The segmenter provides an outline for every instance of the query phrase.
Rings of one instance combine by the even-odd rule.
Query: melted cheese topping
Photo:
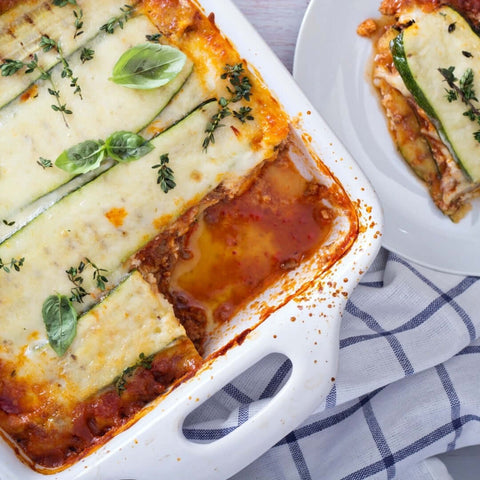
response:
[[[77,336],[66,354],[60,360],[50,347],[43,333],[30,337],[34,339],[23,352],[16,371],[17,380],[31,382],[33,378],[37,384],[45,383],[49,385],[48,398],[58,404],[76,403],[86,398],[112,382],[126,367],[135,364],[141,354],[148,356],[165,348],[174,340],[185,335],[185,330],[176,320],[171,306],[164,298],[153,292],[149,285],[138,272],[134,272],[106,298],[78,320]]]
[[[106,23],[109,19],[118,15],[125,2],[121,0],[82,0],[81,5],[83,16],[82,34],[75,36],[74,13],[75,7],[69,4],[64,7],[54,7],[52,0],[42,0],[37,2],[28,1],[20,3],[15,7],[0,16],[0,58],[19,60],[27,63],[31,61],[33,55],[38,54],[39,64],[44,70],[48,70],[59,62],[58,55],[53,51],[40,53],[41,49],[39,44],[42,34],[59,42],[66,57],[97,35],[101,26]],[[29,74],[23,74],[11,76],[0,76],[0,106],[4,105],[19,95],[32,83],[41,76],[38,70]]]
[[[18,209],[68,181],[72,175],[58,168],[41,169],[37,163],[40,157],[54,161],[65,149],[88,139],[104,139],[116,130],[139,131],[159,113],[179,88],[192,68],[192,64],[189,60],[177,78],[161,90],[134,90],[117,85],[109,80],[113,67],[121,54],[129,48],[145,41],[145,35],[157,31],[145,15],[128,21],[124,28],[117,31],[112,35],[99,35],[90,47],[95,51],[94,58],[84,64],[76,57],[71,60],[71,67],[81,87],[82,98],[76,94],[65,79],[61,78],[63,67],[59,66],[53,70],[52,77],[55,84],[60,86],[61,102],[66,104],[74,113],[65,116],[67,127],[61,114],[52,109],[53,97],[49,93],[51,86],[47,80],[41,82],[35,96],[25,101],[19,98],[0,111],[0,123],[2,131],[0,138],[0,149],[2,153],[0,160],[0,218],[12,218]],[[32,127],[32,118],[37,119]],[[100,96],[98,92],[109,92]]]

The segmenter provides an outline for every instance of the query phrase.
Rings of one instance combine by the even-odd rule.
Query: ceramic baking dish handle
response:
[[[215,361],[215,376],[206,370],[170,394],[157,408],[164,414],[155,419],[155,410],[131,427],[136,430],[134,444],[122,448],[122,454],[98,463],[95,478],[117,480],[122,479],[151,480],[161,473],[162,478],[207,480],[227,478],[259,456],[281,438],[301,423],[322,401],[331,388],[336,369],[338,350],[338,333],[340,317],[345,301],[340,299],[323,315],[318,315],[319,306],[310,299],[301,304],[293,301],[270,316],[268,321],[257,327],[246,339],[241,348],[232,348]],[[209,443],[196,443],[189,440],[183,435],[182,426],[187,415],[238,375],[271,353],[280,353],[288,357],[292,363],[291,375],[281,390],[260,409],[258,413],[224,437]],[[114,442],[121,441],[121,435],[109,445],[109,449],[114,450]],[[315,308],[315,318],[311,318],[311,308]],[[135,465],[142,464],[141,475]],[[270,341],[265,342],[265,335],[270,335]]]

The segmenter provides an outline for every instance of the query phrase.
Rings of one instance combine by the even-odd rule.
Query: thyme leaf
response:
[[[19,272],[24,263],[25,258],[23,256],[19,259],[12,258],[9,262],[5,263],[0,257],[0,270],[3,270],[4,272],[9,273],[13,270],[14,271]]]
[[[44,169],[53,167],[53,165],[52,161],[43,157],[39,157],[39,160],[37,160],[37,164],[41,166]]]
[[[93,59],[94,55],[94,50],[86,47],[83,47],[80,54],[80,60],[84,63]]]
[[[14,74],[24,67],[25,66],[24,62],[11,59],[5,59],[3,63],[0,66],[1,75],[4,76],[10,76]]]
[[[153,34],[148,34],[145,36],[147,41],[154,43],[159,43],[159,41],[162,36],[162,34],[160,33],[157,33]]]

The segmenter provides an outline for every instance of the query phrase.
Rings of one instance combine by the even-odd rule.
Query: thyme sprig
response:
[[[93,59],[95,51],[92,49],[85,47],[83,47],[80,54],[80,60],[84,63]]]
[[[448,102],[452,102],[460,100],[469,108],[462,114],[467,117],[472,121],[475,121],[480,124],[480,107],[477,105],[479,101],[474,88],[474,73],[472,69],[468,67],[459,80],[455,75],[455,66],[451,66],[447,68],[439,68],[438,70],[448,84],[450,88],[446,89],[446,97]],[[476,141],[480,142],[480,129],[472,134]]]
[[[82,259],[77,267],[71,267],[66,271],[68,278],[74,285],[71,290],[71,295],[68,299],[72,302],[83,303],[84,297],[90,294],[83,286],[84,279],[83,274],[86,268],[89,266],[93,268],[92,278],[96,281],[96,286],[99,290],[104,291],[108,282],[107,278],[104,274],[106,270],[98,267],[90,260],[86,257]]]
[[[25,62],[6,58],[0,66],[0,71],[2,76],[10,76],[15,74],[24,68],[25,69],[24,73],[29,74],[37,70],[39,71],[41,79],[49,82],[50,86],[48,89],[49,94],[55,97],[55,104],[50,105],[52,109],[61,113],[65,124],[68,128],[68,123],[65,116],[72,113],[72,112],[66,105],[61,102],[60,93],[50,73],[46,71],[39,65],[37,54],[33,54],[29,62]],[[48,37],[43,37],[40,44],[45,51],[48,51],[52,48],[50,40]]]
[[[0,257],[0,270],[2,270],[7,273],[9,273],[13,270],[14,271],[19,272],[24,263],[25,258],[23,256],[19,259],[12,258],[9,262],[5,263]]]
[[[215,131],[222,126],[221,121],[228,116],[232,115],[243,123],[254,118],[251,114],[252,108],[243,106],[237,111],[230,108],[230,104],[238,102],[242,100],[250,101],[252,86],[250,80],[244,73],[244,68],[242,62],[234,65],[227,64],[224,68],[224,73],[221,75],[221,79],[230,81],[226,88],[230,95],[228,98],[222,96],[218,101],[219,108],[216,114],[212,116],[205,129],[206,136],[203,142],[203,149],[206,151],[209,145],[215,143]]]
[[[123,371],[121,375],[114,380],[114,384],[119,396],[126,388],[127,383],[129,377],[134,373],[137,368],[143,368],[147,370],[151,370],[155,354],[148,355],[147,357],[144,353],[140,353],[138,361],[133,365],[128,367]]]
[[[81,91],[81,88],[78,84],[78,77],[74,77],[73,72],[68,62],[63,53],[63,50],[60,44],[56,41],[45,35],[41,37],[40,44],[44,52],[48,52],[52,50],[52,49],[56,51],[62,64],[63,68],[61,72],[61,78],[66,78],[70,81],[70,85],[74,90],[74,94],[78,94],[81,99],[83,99]]]
[[[69,127],[66,117],[74,112],[62,101],[60,91],[53,79],[51,73],[40,67],[37,54],[33,54],[29,62],[24,62],[19,60],[9,59],[5,59],[0,66],[0,71],[2,76],[11,76],[23,69],[25,74],[33,73],[36,69],[40,74],[40,79],[48,81],[50,85],[48,89],[48,93],[55,98],[55,103],[50,106],[55,111],[61,113],[66,126]],[[82,99],[81,89],[78,83],[78,77],[74,77],[73,72],[67,60],[59,43],[46,35],[42,35],[39,44],[42,51],[46,53],[55,50],[58,54],[63,67],[61,74],[61,78],[67,78],[70,82],[70,86],[74,89],[74,93],[79,95]]]
[[[108,34],[113,34],[116,28],[119,27],[123,29],[125,23],[130,19],[134,12],[134,6],[126,4],[120,8],[121,14],[115,17],[110,18],[105,24],[100,27],[100,30]]]
[[[169,158],[168,153],[160,155],[160,163],[153,166],[152,165],[152,169],[158,169],[157,174],[157,182],[164,193],[166,193],[176,187],[176,183],[174,179],[174,173],[172,169],[167,165],[169,162]]]

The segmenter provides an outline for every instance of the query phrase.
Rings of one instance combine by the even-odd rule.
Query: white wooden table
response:
[[[310,0],[233,0],[236,5],[242,12],[262,36],[266,42],[289,70],[292,71],[295,44],[302,19]]]

